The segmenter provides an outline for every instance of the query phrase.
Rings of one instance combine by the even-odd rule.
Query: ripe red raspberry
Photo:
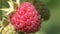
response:
[[[19,6],[16,12],[17,13],[15,13],[12,15],[10,17],[11,24],[13,24],[17,31],[22,32],[26,32],[33,33],[39,30],[41,25],[41,17],[38,13],[38,12],[32,4],[28,2],[25,2],[20,5],[22,6]]]

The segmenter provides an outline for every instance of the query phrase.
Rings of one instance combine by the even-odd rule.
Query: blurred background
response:
[[[60,34],[60,0],[42,0],[40,1],[44,2],[49,9],[50,11],[50,19],[48,21],[44,21],[42,22],[40,31],[35,34]],[[10,6],[6,4],[8,4],[7,1],[8,0],[0,0],[0,8],[6,8]],[[0,19],[1,21],[2,14],[1,10],[0,13]]]

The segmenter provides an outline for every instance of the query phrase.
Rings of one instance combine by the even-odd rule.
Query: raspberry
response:
[[[10,16],[10,20],[12,25],[14,25],[14,26],[18,32],[27,32],[32,33],[36,32],[40,29],[41,23],[41,17],[38,12],[32,4],[28,2],[25,2],[21,4],[22,5],[18,7],[15,13]]]

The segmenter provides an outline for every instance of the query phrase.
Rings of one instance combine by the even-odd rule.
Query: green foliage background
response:
[[[49,20],[47,21],[42,22],[41,29],[40,31],[35,34],[60,34],[60,0],[40,0],[45,3],[50,10],[51,15]],[[7,1],[8,0],[0,0],[0,8],[5,8],[9,7]],[[2,11],[0,11],[0,21],[2,16]]]

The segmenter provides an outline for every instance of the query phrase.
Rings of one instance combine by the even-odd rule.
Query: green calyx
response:
[[[16,0],[16,2],[12,0],[8,0],[7,3],[9,4],[9,8],[0,8],[0,10],[1,10],[3,14],[2,15],[2,20],[0,22],[0,32],[1,32],[6,28],[8,27],[6,26],[8,26],[10,22],[9,17],[9,15],[15,12],[17,8],[20,4],[20,0]],[[7,29],[7,30],[8,30],[9,29]]]
[[[10,7],[8,8],[4,8],[0,9],[1,10],[7,12],[3,15],[8,15],[14,12],[14,10],[15,12],[17,8],[20,4],[19,5],[19,0],[16,0],[16,2],[11,0],[7,1]]]

